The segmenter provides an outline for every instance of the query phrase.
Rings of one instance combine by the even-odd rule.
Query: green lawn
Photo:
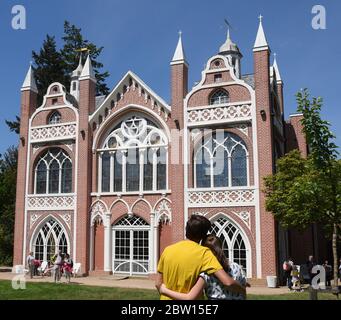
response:
[[[159,297],[155,290],[126,289],[116,288],[100,287],[60,283],[61,284],[47,283],[26,283],[26,290],[13,290],[10,281],[0,281],[0,300],[157,300]],[[266,296],[256,295],[248,295],[248,300],[308,300],[308,293],[290,293],[282,295],[270,295]],[[319,294],[319,300],[336,300],[336,297],[331,294]]]

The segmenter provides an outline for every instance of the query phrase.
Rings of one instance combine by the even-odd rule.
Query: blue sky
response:
[[[332,123],[332,129],[337,138],[336,143],[341,147],[341,128],[340,79],[341,43],[340,39],[341,23],[341,2],[337,0],[305,0],[297,1],[241,0],[237,1],[223,0],[142,0],[117,1],[113,0],[83,1],[79,0],[27,0],[13,1],[5,0],[0,2],[0,38],[2,43],[0,53],[0,92],[1,96],[0,115],[0,154],[9,146],[17,144],[18,137],[8,131],[4,119],[13,119],[20,113],[20,89],[29,65],[32,50],[39,50],[46,34],[55,35],[59,43],[63,30],[63,23],[66,19],[82,28],[85,37],[100,46],[104,46],[104,51],[100,59],[111,75],[108,81],[109,88],[113,88],[118,80],[130,69],[138,75],[165,100],[169,101],[170,89],[169,85],[170,73],[169,64],[175,49],[178,38],[178,31],[182,30],[185,50],[190,67],[190,87],[200,79],[202,69],[209,57],[217,53],[219,47],[225,40],[224,18],[228,19],[235,29],[231,31],[232,39],[238,44],[244,56],[242,63],[242,73],[253,73],[253,62],[252,49],[257,31],[259,14],[264,15],[264,27],[271,50],[277,53],[277,59],[285,86],[285,98],[286,116],[296,111],[295,93],[306,86],[314,96],[322,96],[324,100],[323,117]],[[11,28],[12,7],[18,4],[24,5],[27,12],[27,30],[17,31]],[[313,16],[311,12],[313,6],[319,4],[324,5],[327,13],[327,29],[315,31],[311,26]]]

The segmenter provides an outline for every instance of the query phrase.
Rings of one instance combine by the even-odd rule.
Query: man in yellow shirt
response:
[[[181,241],[166,248],[161,257],[158,266],[158,274],[155,287],[159,288],[163,282],[167,288],[182,293],[188,293],[198,280],[199,274],[203,272],[209,275],[214,274],[220,281],[224,285],[232,292],[241,293],[245,295],[245,288],[227,274],[209,248],[200,245],[201,240],[206,236],[211,227],[210,221],[202,216],[196,215],[192,215],[186,226],[186,236],[187,240]],[[168,297],[161,295],[161,300],[168,300]]]

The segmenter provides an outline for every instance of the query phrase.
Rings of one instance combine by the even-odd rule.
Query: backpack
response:
[[[69,264],[72,269],[73,267],[73,260],[71,258]]]

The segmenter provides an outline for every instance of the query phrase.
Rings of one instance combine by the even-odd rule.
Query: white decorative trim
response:
[[[218,190],[210,189],[188,189],[188,207],[193,208],[205,206],[214,207],[222,207],[245,206],[255,206],[255,194],[253,188],[241,188],[239,189],[216,189]]]
[[[31,143],[36,143],[49,141],[62,140],[66,140],[75,139],[77,131],[76,130],[76,123],[72,123],[68,124],[63,124],[51,125],[40,127],[34,127],[30,129],[30,135]]]
[[[27,205],[27,210],[47,211],[56,210],[75,210],[76,201],[75,200],[76,198],[74,194],[69,195],[29,195],[26,197]]]
[[[188,126],[207,124],[213,124],[219,122],[234,122],[244,120],[251,120],[251,104],[225,104],[221,105],[212,105],[205,108],[195,109],[192,108],[187,112]]]
[[[71,214],[67,214],[69,213],[65,214],[60,215],[60,216],[66,224],[71,231]]]
[[[108,210],[105,204],[102,201],[98,201],[94,203],[91,208],[91,219],[90,217],[91,226],[93,226],[95,221],[99,216],[102,220],[104,224],[105,220],[105,218],[104,220],[105,215],[108,211]]]
[[[194,212],[190,215],[193,215],[206,216],[210,213],[207,211],[197,211],[195,212]]]
[[[30,229],[32,229],[32,228],[37,221],[41,216],[43,214],[31,214],[30,219]]]
[[[238,130],[244,134],[244,135],[249,136],[248,131],[248,125],[246,124],[239,124],[237,125],[233,125],[232,128],[234,128]]]
[[[251,229],[250,212],[248,211],[242,211],[236,212],[238,211],[232,211],[232,213],[238,216],[246,225],[249,229]]]
[[[155,224],[158,225],[161,223],[164,224],[170,224],[172,221],[172,213],[171,206],[170,202],[166,199],[164,199],[160,201],[155,211]]]

